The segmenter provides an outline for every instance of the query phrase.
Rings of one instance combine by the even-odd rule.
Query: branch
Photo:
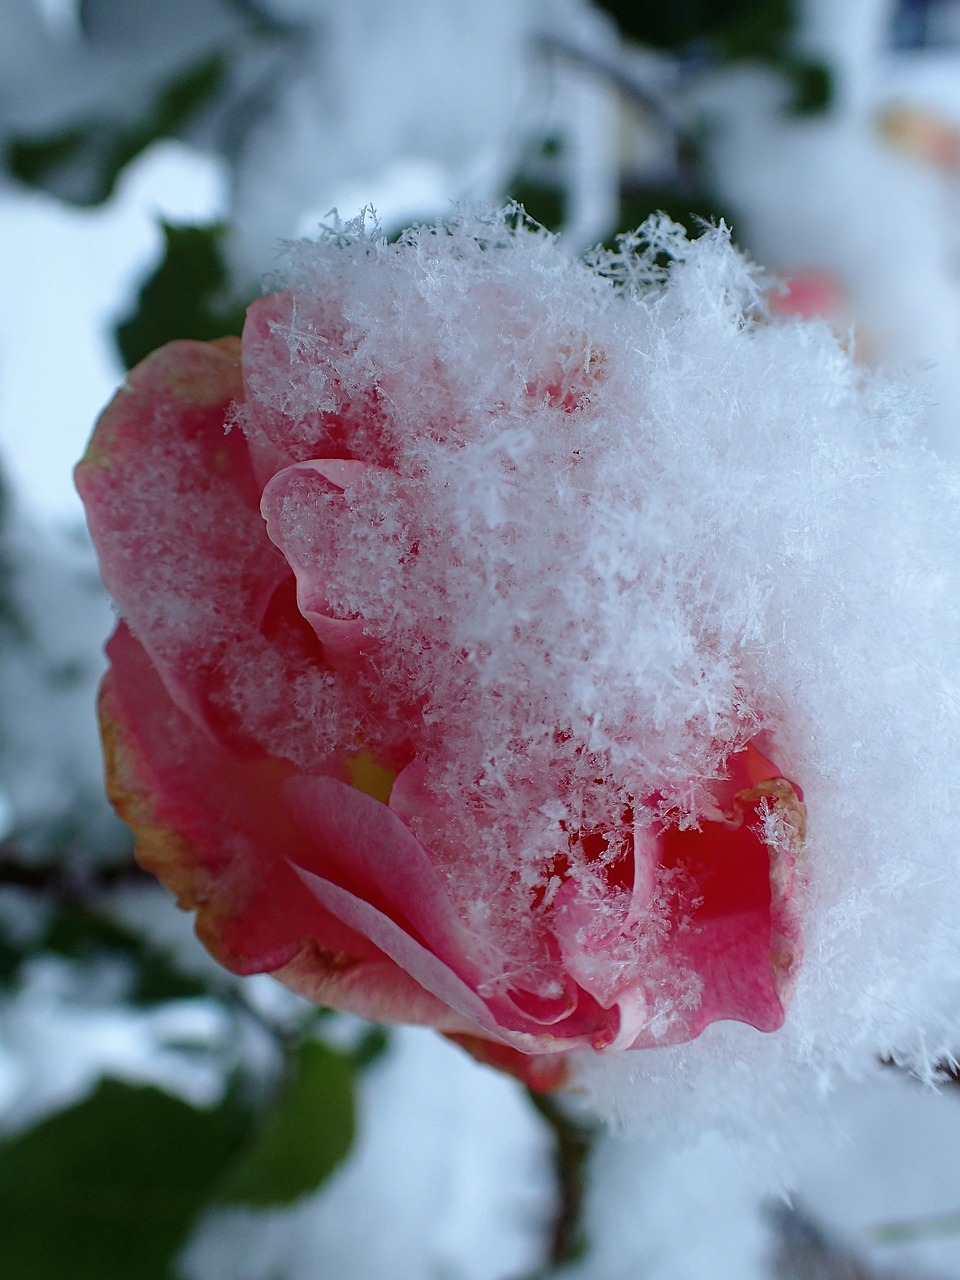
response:
[[[557,1190],[557,1206],[550,1230],[548,1268],[561,1267],[579,1260],[588,1245],[582,1222],[586,1184],[586,1166],[597,1132],[596,1128],[569,1116],[552,1095],[527,1091],[530,1100],[552,1132],[554,1144],[553,1164]]]

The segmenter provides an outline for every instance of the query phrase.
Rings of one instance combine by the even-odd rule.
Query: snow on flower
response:
[[[138,836],[138,856],[196,912],[202,940],[231,969],[269,972],[314,1000],[382,1019],[428,1023],[536,1087],[709,1070],[719,1081],[752,1059],[778,1068],[866,1065],[881,1048],[918,1060],[946,1048],[950,985],[956,978],[956,765],[960,720],[955,690],[960,507],[955,483],[911,436],[909,398],[856,369],[825,324],[768,315],[762,279],[715,229],[691,244],[665,219],[584,264],[513,210],[463,213],[387,244],[364,218],[292,247],[286,286],[251,307],[242,342],[174,343],[143,362],[104,413],[77,476],[106,583],[121,612],[101,702],[111,796]]]

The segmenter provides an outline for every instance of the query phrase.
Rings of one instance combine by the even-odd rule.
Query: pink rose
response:
[[[110,795],[137,837],[137,857],[197,913],[198,935],[219,961],[237,973],[268,972],[312,1000],[371,1018],[430,1025],[541,1090],[563,1084],[571,1050],[614,1051],[685,1042],[719,1019],[737,1019],[769,1032],[783,1023],[800,951],[793,868],[805,825],[799,788],[784,777],[754,709],[736,710],[740,737],[702,740],[702,758],[723,762],[690,781],[691,806],[679,805],[676,788],[640,786],[567,723],[537,721],[544,657],[525,668],[523,610],[514,600],[500,679],[490,680],[500,616],[495,602],[466,629],[470,547],[461,550],[439,515],[447,482],[425,488],[428,462],[398,435],[401,397],[423,396],[423,439],[467,449],[471,406],[458,403],[443,361],[414,390],[396,369],[368,362],[369,382],[347,384],[337,353],[358,351],[363,338],[338,302],[293,292],[267,297],[251,307],[242,341],[171,343],[139,365],[101,417],[77,476],[106,583],[123,617],[110,641],[101,710]],[[519,414],[527,402],[575,441],[593,389],[608,375],[603,361],[566,349],[523,375]],[[587,444],[570,448],[557,465],[587,475]],[[523,570],[523,560],[492,570],[499,593]],[[625,714],[617,742],[643,740],[645,728]],[[536,571],[538,583],[552,582],[553,562]],[[491,546],[508,516],[493,514]],[[557,626],[557,645],[580,624]],[[523,460],[502,470],[510,484]]]
[[[835,276],[826,271],[808,270],[790,274],[785,277],[781,287],[771,289],[768,294],[768,304],[772,314],[780,316],[794,316],[803,320],[826,319],[837,325],[842,317],[844,300],[842,287]]]

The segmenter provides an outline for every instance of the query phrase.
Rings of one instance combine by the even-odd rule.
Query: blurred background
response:
[[[266,978],[239,980],[218,969],[193,939],[190,922],[132,863],[129,837],[104,800],[93,702],[111,619],[70,477],[95,418],[128,368],[164,340],[238,333],[245,307],[276,269],[278,243],[374,205],[385,234],[446,214],[456,201],[517,199],[576,254],[663,210],[690,228],[724,218],[741,246],[785,281],[774,308],[829,319],[862,362],[907,372],[927,402],[927,441],[949,461],[960,461],[960,0],[351,0],[4,0],[0,10],[0,1056],[0,1275],[16,1280],[361,1280],[402,1276],[411,1280],[831,1280],[960,1277],[960,1087],[929,1091],[896,1070],[829,1091],[810,1130],[779,1135],[781,1178],[723,1134],[681,1147],[664,1134],[607,1134],[561,1101],[534,1099],[427,1031],[376,1028],[308,1006]]]

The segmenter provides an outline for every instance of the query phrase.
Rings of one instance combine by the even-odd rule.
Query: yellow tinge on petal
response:
[[[111,694],[109,676],[102,689],[99,708],[100,729],[104,754],[106,790],[118,814],[134,833],[136,859],[142,868],[162,881],[176,896],[180,907],[186,910],[195,909],[206,901],[209,878],[187,841],[176,832],[160,824],[156,818],[142,784],[138,782],[135,753],[124,739],[123,720],[111,710]]]
[[[369,751],[364,751],[346,759],[346,769],[350,785],[384,804],[388,803],[393,784],[396,778],[396,773],[381,766]]]

